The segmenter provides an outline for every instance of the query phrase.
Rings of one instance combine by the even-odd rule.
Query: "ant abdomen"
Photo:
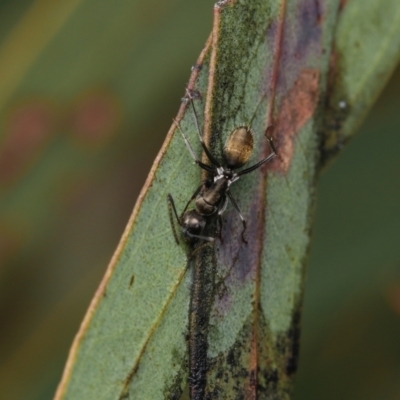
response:
[[[236,169],[241,167],[247,163],[252,153],[254,144],[253,135],[249,127],[242,126],[233,130],[227,139],[225,144],[224,151],[224,157],[228,168],[232,169]]]

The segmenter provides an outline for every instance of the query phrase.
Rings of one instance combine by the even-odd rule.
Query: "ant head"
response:
[[[205,218],[199,214],[196,210],[189,210],[184,213],[182,221],[182,230],[185,235],[189,234],[200,235],[206,224]]]
[[[233,170],[241,167],[248,162],[253,150],[254,144],[253,135],[250,128],[247,126],[241,126],[234,129],[229,136],[226,141],[224,149],[224,155],[225,161],[228,167]]]

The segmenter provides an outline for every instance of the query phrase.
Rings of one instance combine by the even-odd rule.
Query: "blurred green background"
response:
[[[136,0],[111,2],[102,0],[36,1],[0,1],[0,395],[1,399],[51,399],[59,379],[73,338],[117,244],[154,158],[178,109],[190,71],[211,30],[213,1],[179,0],[150,1]],[[315,227],[306,284],[300,366],[296,384],[295,399],[400,399],[400,115],[398,111],[400,95],[400,68],[362,126],[357,136],[322,176],[319,185]]]

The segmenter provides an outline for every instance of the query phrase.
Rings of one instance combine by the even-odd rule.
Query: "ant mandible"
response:
[[[202,138],[192,94],[188,89],[186,93],[192,107],[194,119],[199,140],[204,151],[212,165],[204,164],[196,156],[178,121],[175,122],[182,136],[188,150],[197,165],[209,173],[209,177],[197,188],[179,217],[172,196],[168,194],[168,200],[170,220],[176,242],[179,244],[178,236],[175,231],[171,208],[184,236],[191,241],[198,239],[211,242],[215,237],[203,236],[202,232],[207,223],[207,219],[216,213],[221,227],[222,225],[221,216],[226,209],[229,198],[240,217],[243,225],[242,238],[243,242],[247,243],[243,235],[246,229],[246,221],[243,216],[236,201],[230,191],[231,184],[237,181],[241,176],[254,171],[272,159],[277,153],[271,137],[267,137],[267,133],[271,126],[267,127],[266,136],[271,150],[271,154],[254,165],[237,172],[234,171],[244,166],[248,161],[252,153],[254,145],[253,134],[249,126],[239,126],[231,132],[226,141],[223,152],[223,156],[226,166],[222,166],[209,150]],[[195,199],[195,208],[187,210],[188,206]]]

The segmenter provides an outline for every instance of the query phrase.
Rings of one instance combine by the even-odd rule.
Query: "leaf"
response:
[[[190,258],[186,271],[186,258],[194,251],[188,246],[176,246],[169,224],[166,200],[167,193],[172,193],[180,211],[200,181],[200,169],[188,165],[191,160],[180,135],[172,127],[158,156],[118,248],[75,340],[55,399],[144,398],[179,398],[189,374],[190,398],[289,398],[297,365],[304,270],[309,244],[316,178],[321,165],[319,146],[327,144],[325,111],[330,109],[337,89],[331,83],[341,70],[331,59],[342,43],[348,17],[354,21],[361,9],[359,0],[353,0],[351,10],[347,4],[331,1],[283,1],[269,2],[256,1],[221,1],[216,4],[212,39],[203,51],[187,87],[198,90],[205,100],[204,111],[199,113],[205,136],[214,155],[220,157],[222,144],[233,128],[251,121],[256,145],[251,164],[268,155],[268,144],[264,136],[268,126],[273,124],[273,134],[279,157],[261,169],[240,179],[231,189],[247,221],[247,246],[241,239],[242,224],[233,208],[225,214],[221,241],[217,240],[215,246],[202,246]],[[200,150],[191,114],[183,103],[177,118],[198,154]],[[354,120],[359,119],[374,96],[366,96],[369,87],[375,94],[381,87],[368,72],[360,109],[355,109]],[[395,56],[379,66],[383,75],[387,76],[396,63]],[[397,38],[390,32],[390,36],[381,31],[381,39],[395,46]],[[339,128],[354,115],[349,108],[348,117],[340,120]],[[343,59],[352,59],[343,46]],[[196,108],[202,109],[201,101],[196,100]],[[391,14],[400,9],[392,4]],[[351,94],[357,92],[345,85]]]
[[[354,134],[357,128],[376,99],[394,70],[400,59],[400,8],[398,3],[392,0],[388,0],[383,3],[373,1],[343,0],[340,7],[338,22],[334,38],[326,99],[326,109],[321,162],[324,163],[341,150],[343,146]]]
[[[250,5],[237,3],[223,7],[217,13],[214,30],[215,85],[209,115],[216,116],[210,122],[212,132],[230,132],[227,128],[240,112],[251,115],[263,93],[267,91],[267,105],[253,123],[259,145],[258,160],[267,154],[268,148],[263,137],[267,126],[274,125],[274,138],[280,157],[267,166],[269,173],[250,175],[232,190],[244,210],[250,239],[247,247],[240,242],[238,217],[229,212],[223,233],[224,243],[216,250],[217,270],[228,275],[221,290],[215,294],[210,314],[209,329],[207,385],[203,390],[207,396],[226,398],[250,398],[276,396],[283,398],[289,395],[297,361],[303,264],[309,240],[310,221],[315,173],[317,140],[314,133],[315,115],[321,83],[320,76],[327,68],[329,59],[322,51],[322,46],[330,41],[331,32],[320,25],[320,11],[315,2],[283,3],[274,5],[254,2]],[[238,25],[235,36],[243,39],[247,46],[231,42],[233,21]],[[203,398],[204,393],[192,387],[192,398]],[[336,10],[328,8],[325,14],[334,18]],[[249,33],[250,20],[259,29]]]
[[[128,396],[148,398],[157,398],[163,393],[179,393],[187,375],[185,365],[187,361],[186,341],[190,283],[190,276],[186,274],[186,248],[176,245],[172,234],[167,207],[167,192],[176,193],[175,198],[180,209],[191,194],[192,182],[199,182],[200,172],[197,168],[185,168],[190,161],[185,145],[180,136],[174,135],[175,125],[170,131],[148,178],[123,237],[100,287],[87,314],[73,346],[64,377],[55,398],[124,398]],[[208,71],[207,64],[208,44],[197,62],[203,69],[193,72],[189,88],[196,82],[198,87],[204,90]],[[195,133],[192,116],[182,117],[187,105],[183,104],[177,118],[185,131]],[[92,351],[98,346],[106,351]],[[194,147],[199,152],[200,145]],[[80,381],[84,377],[85,385]]]

